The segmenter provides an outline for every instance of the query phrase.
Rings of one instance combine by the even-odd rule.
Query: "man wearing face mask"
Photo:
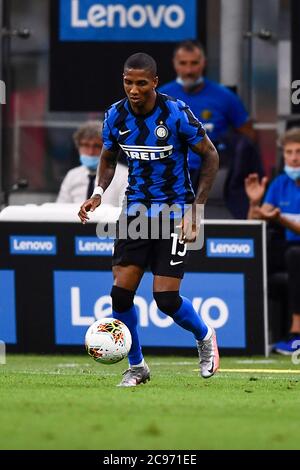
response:
[[[102,132],[102,122],[96,121],[88,121],[77,130],[73,136],[74,142],[78,150],[81,165],[70,170],[66,175],[62,183],[56,202],[59,203],[80,203],[91,196],[94,189],[99,159],[103,144],[101,136]],[[103,197],[103,203],[117,206],[121,206],[127,185],[128,168],[125,165],[118,163],[116,169],[113,181]]]
[[[272,181],[267,191],[262,206],[260,204],[266,190],[267,178],[263,178],[260,182],[257,174],[250,174],[245,181],[245,187],[250,203],[248,219],[261,219],[275,223],[284,228],[285,232],[285,239],[280,245],[277,241],[276,247],[268,243],[268,268],[269,274],[285,269],[288,273],[289,293],[289,302],[292,313],[292,321],[288,337],[274,345],[274,349],[279,353],[287,355],[292,354],[295,350],[300,349],[300,128],[294,128],[289,130],[282,136],[281,141],[284,157],[284,171]]]
[[[191,109],[194,114],[202,123],[209,137],[216,147],[220,156],[220,168],[211,193],[211,198],[221,199],[225,198],[227,207],[233,216],[237,218],[247,218],[248,202],[244,189],[244,179],[247,174],[257,172],[260,176],[264,174],[258,153],[254,143],[256,136],[248,114],[240,98],[233,92],[226,87],[210,80],[203,76],[206,63],[205,50],[200,42],[193,40],[187,40],[178,44],[174,51],[173,65],[178,78],[160,87],[159,91],[173,97],[184,101]],[[195,153],[189,150],[189,168],[191,179],[194,189],[200,173],[201,161]],[[229,134],[227,133],[232,129],[237,132]]]

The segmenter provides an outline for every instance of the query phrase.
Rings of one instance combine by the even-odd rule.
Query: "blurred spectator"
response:
[[[248,202],[244,187],[244,178],[250,173],[256,172],[263,176],[263,170],[258,152],[254,143],[255,139],[255,133],[247,112],[239,97],[226,87],[209,80],[203,76],[206,60],[204,48],[198,41],[188,40],[178,44],[174,51],[173,64],[177,75],[177,79],[160,87],[159,91],[168,95],[184,101],[203,124],[209,136],[217,148],[220,158],[220,169],[215,182],[211,197],[225,198],[226,204],[232,215],[238,218],[247,218]],[[198,182],[201,163],[198,155],[189,150],[189,167],[193,186],[195,191]],[[239,132],[237,133],[229,132],[231,128]]]
[[[236,132],[230,131],[222,140],[222,144],[218,145],[218,151],[220,159],[220,166],[219,171],[210,194],[210,199],[214,194],[214,190],[218,195],[218,199],[224,201],[232,216],[238,219],[246,219],[248,214],[249,207],[249,203],[244,184],[245,178],[251,173],[257,173],[260,177],[264,176],[264,172],[258,150],[251,140],[246,136]]]
[[[245,180],[245,187],[250,203],[248,219],[261,219],[275,223],[285,229],[285,239],[280,243],[276,242],[276,251],[273,244],[268,245],[268,265],[269,275],[276,270],[285,270],[288,274],[288,288],[289,302],[292,313],[292,319],[288,337],[275,344],[274,349],[278,352],[284,354],[292,354],[296,349],[300,349],[300,128],[289,129],[282,137],[281,142],[283,148],[284,162],[284,171],[272,181],[267,191],[262,205],[260,205],[266,190],[267,178],[260,180],[257,174],[251,174]]]
[[[80,127],[74,134],[74,141],[79,153],[80,161],[81,165],[70,170],[65,177],[62,183],[56,202],[59,203],[81,203],[92,195],[94,189],[99,159],[103,144],[101,136],[102,130],[102,123],[95,121],[89,121]],[[118,162],[114,177],[111,184],[105,193],[102,198],[102,203],[107,204],[111,204],[115,206],[121,206],[122,200],[124,196],[127,185],[128,168],[124,165]]]

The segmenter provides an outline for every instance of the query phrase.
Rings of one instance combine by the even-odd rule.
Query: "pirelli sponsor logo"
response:
[[[173,152],[173,145],[165,146],[147,146],[125,145],[120,145],[122,149],[129,158],[134,159],[145,160],[150,161],[163,159],[169,157]]]

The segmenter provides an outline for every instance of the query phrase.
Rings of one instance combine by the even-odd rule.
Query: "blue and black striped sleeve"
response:
[[[180,115],[180,128],[179,128],[181,136],[185,136],[184,137],[189,145],[194,145],[201,141],[204,137],[206,132],[202,124],[195,116],[189,107],[189,106],[182,102],[178,103]]]
[[[118,151],[119,150],[119,146],[117,140],[113,134],[112,128],[113,129],[112,123],[113,124],[110,111],[110,107],[105,113],[105,115],[103,125],[102,136],[104,147],[108,150],[114,151]]]

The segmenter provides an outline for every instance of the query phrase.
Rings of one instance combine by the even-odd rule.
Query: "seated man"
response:
[[[160,92],[181,100],[188,105],[193,113],[202,123],[209,137],[217,149],[220,159],[220,166],[206,209],[206,218],[236,218],[243,219],[247,218],[248,202],[244,186],[244,178],[251,173],[257,173],[263,177],[264,172],[259,153],[256,146],[256,134],[248,113],[238,95],[224,86],[207,79],[204,75],[207,60],[203,45],[196,40],[184,40],[175,47],[173,59],[173,65],[178,78],[161,86],[159,90]],[[189,148],[189,171],[194,191],[196,192],[201,168],[201,159]]]
[[[222,142],[216,146],[218,150],[220,158],[220,168],[210,195],[211,202],[214,203],[213,199],[215,194],[228,210],[229,214],[229,218],[246,219],[249,208],[249,202],[245,191],[244,182],[246,177],[252,173],[257,173],[260,177],[264,177],[264,172],[260,157],[256,147],[252,141],[246,135],[232,131],[223,137]],[[208,204],[206,215],[209,215],[210,203]]]
[[[278,250],[278,245],[275,253],[269,249],[268,263],[269,267],[275,254],[277,258],[277,266],[287,271],[288,275],[288,284],[289,302],[292,313],[292,321],[288,337],[274,345],[274,349],[279,353],[288,355],[300,348],[300,233],[300,128],[294,128],[287,131],[281,139],[284,157],[284,172],[276,177],[269,186],[262,205],[260,204],[266,190],[267,178],[263,178],[260,183],[258,174],[251,174],[245,180],[245,187],[250,203],[250,207],[248,215],[248,219],[261,219],[274,222],[285,228],[285,239]],[[278,257],[280,261],[278,266]]]
[[[73,139],[79,153],[81,165],[70,170],[66,175],[62,183],[56,202],[59,203],[81,203],[92,195],[95,185],[95,180],[101,151],[103,144],[101,136],[102,132],[102,122],[94,121],[89,121],[80,127],[74,134]],[[113,180],[109,188],[105,193],[102,199],[102,204],[110,204],[116,206],[121,206],[127,185],[128,170],[125,165],[118,163]]]

